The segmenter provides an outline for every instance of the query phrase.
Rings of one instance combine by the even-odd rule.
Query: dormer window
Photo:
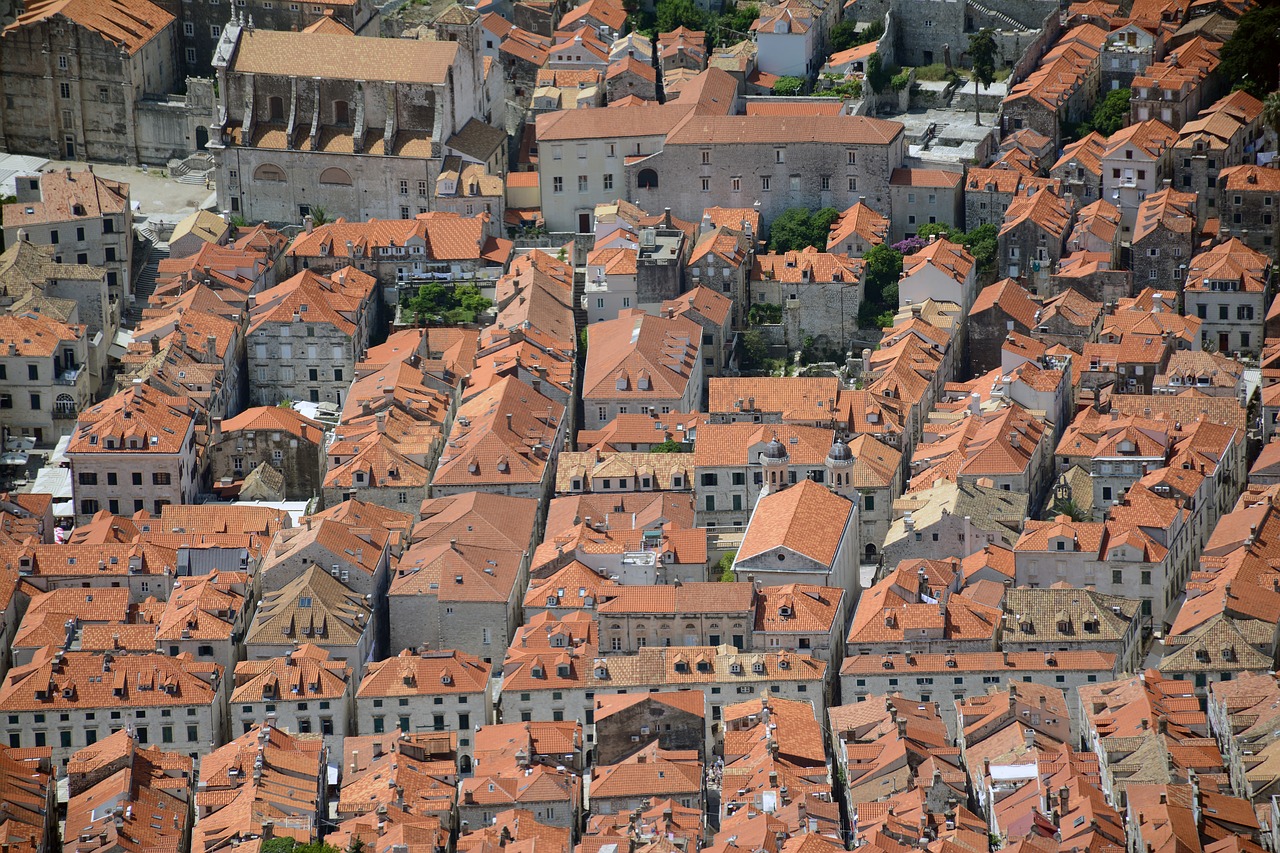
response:
[[[561,678],[570,678],[570,665],[562,663],[557,665],[557,676]]]

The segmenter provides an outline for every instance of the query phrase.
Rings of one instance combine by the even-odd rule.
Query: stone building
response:
[[[1214,73],[1218,65],[1220,44],[1201,37],[1196,37],[1172,50],[1163,61],[1153,63],[1134,77],[1131,84],[1130,119],[1136,123],[1157,119],[1172,127],[1179,128],[1194,118],[1218,91],[1217,77]]]
[[[962,172],[938,169],[896,168],[890,173],[889,188],[891,231],[891,243],[916,235],[919,226],[940,223],[961,228],[965,223],[965,176]]]
[[[1102,171],[1101,158],[1106,146],[1106,138],[1094,131],[1066,146],[1062,155],[1049,171],[1050,176],[1062,182],[1062,194],[1074,196],[1078,205],[1086,205],[1102,197]]]
[[[1073,213],[1070,201],[1059,197],[1046,188],[1028,197],[1020,197],[1009,207],[998,237],[998,268],[1006,277],[1025,282],[1033,293],[1047,287],[1051,270],[1063,256],[1067,236],[1071,229]]]
[[[6,437],[31,437],[40,446],[49,446],[74,429],[79,412],[92,402],[93,387],[88,366],[88,337],[85,326],[60,322],[51,317],[25,313],[20,315],[0,315],[0,383],[5,388],[0,393],[0,432]]]
[[[862,298],[862,261],[838,254],[821,252],[811,246],[801,251],[790,251],[780,254],[757,254],[751,273],[750,289],[755,302],[782,306],[782,332],[789,351],[799,349],[810,339],[818,352],[837,359],[847,352],[857,331],[857,317]]]
[[[1251,165],[1243,165],[1223,170],[1218,177],[1220,235],[1236,237],[1247,246],[1261,252],[1273,252],[1280,241],[1280,219],[1276,214],[1277,199],[1280,199],[1280,169]]]
[[[242,661],[236,665],[229,699],[231,731],[235,736],[243,735],[272,716],[272,724],[292,733],[321,735],[328,749],[340,749],[343,738],[353,732],[352,696],[355,688],[351,667],[341,660],[333,660],[327,651],[310,643],[305,643],[279,657],[263,660]]]
[[[624,161],[655,154],[661,150],[669,133],[691,115],[730,115],[737,99],[739,83],[725,71],[713,68],[699,75],[665,103],[619,106],[606,111],[586,109],[561,110],[537,116],[535,132],[539,154],[537,163],[543,217],[549,230],[589,233],[594,229],[593,215],[598,205],[626,197],[627,178]],[[715,203],[708,199],[684,218],[697,222],[704,208]],[[646,174],[637,178],[646,188],[659,178]],[[649,213],[661,212],[663,204]]]
[[[1103,196],[1120,208],[1122,240],[1131,234],[1142,201],[1161,187],[1164,179],[1169,176],[1172,165],[1172,147],[1178,135],[1171,127],[1155,118],[1126,126],[1109,137],[1101,156]]]
[[[320,493],[324,463],[325,430],[320,423],[302,415],[295,410],[274,406],[263,406],[249,409],[226,421],[216,417],[211,420],[209,441],[206,450],[211,479],[214,484],[243,479],[246,474],[265,463],[284,474],[286,500],[308,500]]]
[[[238,23],[226,25],[214,57],[219,95],[219,118],[210,139],[223,206],[249,220],[300,221],[315,207],[355,220],[407,218],[429,205],[445,155],[455,152],[455,137],[472,118],[488,121],[502,103],[491,104],[490,89],[498,85],[496,66],[487,77],[479,54],[480,28],[477,20],[467,23],[437,25],[439,40],[382,39],[318,32],[273,32]]]
[[[1149,26],[1144,20],[1133,19],[1109,32],[1101,53],[1101,85],[1103,92],[1130,87],[1134,77],[1163,56],[1167,34],[1163,28]]]
[[[1003,345],[1008,334],[1012,332],[1027,336],[1038,327],[1039,306],[1032,299],[1030,293],[1013,279],[1006,278],[983,289],[974,304],[969,317],[969,374],[981,375],[1001,366]]]
[[[1239,89],[1220,99],[1201,113],[1199,117],[1178,128],[1179,135],[1173,147],[1173,164],[1178,190],[1196,194],[1197,217],[1202,221],[1212,216],[1222,216],[1219,194],[1219,176],[1221,171],[1250,162],[1263,144],[1264,131],[1261,126],[1262,102]]]
[[[116,728],[131,724],[141,741],[154,740],[190,756],[201,755],[225,740],[225,704],[222,667],[159,654],[98,654],[45,648],[24,670],[13,672],[0,689],[0,712],[8,722],[5,730],[6,742],[15,747],[51,748],[54,762],[61,765],[78,749],[106,738]]]
[[[904,127],[898,122],[860,116],[831,116],[707,115],[699,120],[683,123],[667,135],[661,150],[641,158],[629,158],[625,168],[627,197],[652,214],[670,206],[673,215],[696,222],[709,206],[745,208],[759,202],[759,215],[766,224],[791,207],[834,207],[843,211],[862,199],[878,210],[889,210],[888,185],[891,172],[900,165],[906,152]]]
[[[666,691],[655,693],[600,696],[594,700],[592,721],[595,727],[596,763],[603,765],[614,764],[638,752],[655,741],[661,750],[696,750],[705,755],[708,747],[706,697],[701,691]]]
[[[1201,346],[1212,345],[1220,352],[1254,353],[1261,349],[1263,337],[1263,323],[1267,308],[1265,300],[1271,289],[1272,262],[1268,256],[1250,248],[1235,237],[1195,256],[1190,262],[1184,292],[1184,314],[1201,318]]]
[[[1198,233],[1196,210],[1198,197],[1192,193],[1166,189],[1148,196],[1140,202],[1132,232],[1129,266],[1133,274],[1133,281],[1138,288],[1153,288],[1178,292],[1186,276],[1186,268],[1194,251]]]
[[[656,317],[631,308],[622,312],[618,318],[588,327],[589,346],[583,381],[584,429],[600,429],[618,414],[626,414],[633,407],[641,413],[692,412],[702,410],[704,368],[701,353],[702,328],[687,317]]]
[[[359,732],[366,735],[395,732],[457,731],[459,754],[466,756],[472,755],[471,739],[474,728],[488,724],[492,718],[492,702],[488,687],[490,665],[471,655],[451,650],[432,651],[424,647],[420,650],[406,649],[383,661],[370,664],[355,694],[355,723]]]
[[[733,333],[732,312],[734,302],[730,297],[704,286],[698,285],[677,298],[663,303],[661,312],[669,316],[684,317],[698,324],[702,330],[702,354],[704,388],[711,377],[721,375],[736,361],[733,350],[735,338]]]
[[[999,489],[989,480],[983,483],[971,484],[945,481],[932,487],[908,495],[895,502],[894,515],[884,542],[882,564],[893,567],[905,559],[942,559],[953,556],[966,556],[981,550],[988,545],[1011,547],[1017,540],[1023,520],[1028,517],[1029,498],[1027,494]]]
[[[287,32],[307,31],[336,32],[348,31],[358,35],[377,36],[381,19],[377,4],[369,0],[309,0],[305,2],[258,3],[251,7],[255,26],[268,30]],[[227,14],[221,5],[200,3],[184,4],[180,10],[174,10],[172,0],[166,0],[166,5],[179,16],[180,32],[178,36],[180,69],[184,76],[209,77],[214,74],[213,59],[227,21]]]
[[[762,454],[774,441],[779,442],[787,448],[783,459],[768,463],[781,471],[780,477],[788,484],[810,479],[827,482],[826,460],[833,443],[834,431],[830,428],[783,424],[733,423],[729,424],[705,424],[699,427],[694,453],[697,526],[745,528],[749,515],[764,487],[766,464]]]
[[[663,646],[718,645],[724,641],[743,651],[751,649],[752,636],[751,631],[755,617],[755,589],[752,584],[744,582],[721,585],[717,583],[677,583],[671,585],[637,586],[621,586],[611,592],[606,600],[596,603],[600,645],[607,650],[633,652],[646,645]]]
[[[60,171],[15,177],[16,201],[3,207],[5,245],[13,245],[22,234],[33,244],[54,247],[54,263],[88,265],[105,269],[109,295],[112,301],[132,301],[132,216],[130,189],[128,184],[102,178],[89,171],[73,173],[69,167]],[[93,316],[85,316],[84,322],[93,322]]]
[[[38,155],[51,159],[82,160],[136,164],[181,156],[179,151],[147,156],[137,109],[145,97],[157,98],[177,90],[181,78],[177,53],[177,24],[173,15],[148,0],[110,0],[106,2],[50,0],[29,5],[24,13],[0,34],[0,150]]]
[[[1030,128],[1051,139],[1055,147],[1060,144],[1062,125],[1078,122],[1087,116],[1098,96],[1100,72],[1100,50],[1106,39],[1106,31],[1092,24],[1084,24],[1064,31],[1054,45],[1042,58],[1039,65],[1024,79],[1011,87],[1001,106],[1000,119],[1005,133]]]
[[[831,460],[830,467],[834,470],[832,490],[808,479],[790,487],[779,484],[778,470],[769,470],[772,488],[757,501],[733,564],[734,576],[770,585],[801,584],[840,588],[853,591],[840,602],[845,609],[855,604],[861,551],[857,504],[838,492],[851,490],[843,486],[845,472],[853,470],[852,456],[833,449],[831,456],[846,456]],[[783,447],[777,442],[764,453],[778,453]],[[808,525],[820,517],[824,522],[819,529]],[[841,611],[836,620],[843,625],[845,613]]]
[[[371,220],[350,222],[342,219],[317,226],[307,219],[304,231],[293,240],[285,254],[286,268],[291,275],[307,270],[324,274],[349,266],[371,274],[386,288],[399,283],[424,282],[443,275],[453,282],[473,281],[490,282],[501,276],[511,256],[511,242],[487,234],[493,219],[487,212],[465,217],[455,212],[433,211],[419,213],[412,219]]]
[[[970,168],[964,177],[964,213],[963,226],[970,230],[980,225],[991,224],[998,226],[1003,222],[1005,211],[1018,195],[1028,195],[1046,187],[1052,187],[1060,196],[1062,192],[1061,181],[1028,175],[1016,169],[991,167],[993,168]]]
[[[197,462],[194,411],[188,399],[166,395],[140,383],[80,413],[67,452],[71,465],[78,523],[87,522],[102,508],[116,515],[146,510],[159,513],[164,505],[194,503],[200,475]]]
[[[340,405],[353,377],[353,370],[368,344],[378,306],[374,277],[348,266],[325,277],[307,270],[258,295],[250,316],[246,339],[251,402],[268,407],[285,400],[303,399]]]

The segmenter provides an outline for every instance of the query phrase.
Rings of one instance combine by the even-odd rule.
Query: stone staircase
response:
[[[981,14],[1000,22],[1006,26],[1002,28],[1022,32],[1032,29],[1016,19],[1005,13],[980,4],[971,0],[967,0],[966,5],[970,8]]]
[[[160,261],[169,257],[169,247],[167,243],[157,241],[153,238],[147,260],[134,282],[134,302],[128,309],[123,324],[134,328],[141,321],[142,314],[156,288],[158,268]],[[148,228],[144,226],[141,233],[149,234]]]
[[[193,154],[182,160],[170,160],[168,166],[170,175],[180,183],[192,185],[204,185],[212,176],[214,163],[211,156],[207,154]]]

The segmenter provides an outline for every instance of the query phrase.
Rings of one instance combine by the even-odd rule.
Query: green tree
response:
[[[884,328],[883,315],[888,311],[892,322],[892,313],[898,308],[898,279],[902,269],[903,255],[887,245],[882,244],[873,247],[864,254],[864,291],[862,304],[859,311],[859,323],[865,327]]]
[[[988,89],[995,78],[995,62],[997,49],[993,33],[990,28],[983,28],[978,32],[969,36],[969,53],[973,68],[973,74],[975,90],[975,124],[981,125],[980,117],[979,84]]]
[[[943,223],[927,223],[917,228],[917,236],[927,239],[935,234],[952,242],[959,242],[964,236],[963,232],[951,225]]]
[[[777,303],[753,303],[748,310],[748,321],[750,325],[771,325],[780,323],[782,318],[782,307]]]
[[[719,580],[722,582],[734,582],[736,579],[732,567],[737,554],[736,550],[726,552],[718,561],[717,566],[720,570]]]
[[[859,34],[853,21],[843,20],[830,29],[829,40],[832,53],[838,53],[858,45]]]
[[[839,211],[833,208],[824,208],[816,212],[812,212],[804,208],[790,208],[776,218],[770,228],[770,250],[774,252],[782,252],[805,249],[808,245],[825,251],[831,224],[839,218]]]
[[[778,79],[773,86],[772,93],[778,96],[797,96],[801,94],[803,90],[805,81],[801,78],[792,76],[783,76]]]
[[[741,358],[744,369],[755,370],[763,367],[768,358],[769,352],[769,346],[761,330],[754,328],[750,328],[741,335],[742,348]]]
[[[323,225],[331,221],[327,212],[322,206],[314,206],[310,208],[310,214],[315,226]]]
[[[820,250],[825,250],[829,239],[831,227],[840,218],[840,210],[830,207],[820,209],[813,214],[811,220],[811,244]]]
[[[1218,72],[1223,80],[1236,81],[1237,86],[1258,97],[1276,89],[1280,83],[1280,69],[1277,65],[1277,58],[1280,54],[1280,4],[1269,3],[1258,5],[1240,17],[1233,35],[1221,48]]]
[[[658,32],[670,32],[682,26],[692,30],[699,31],[704,29],[706,22],[706,16],[693,0],[660,0],[656,7],[656,24]]]
[[[650,452],[657,453],[682,453],[686,450],[683,444],[673,439],[668,439],[663,442],[652,447]]]
[[[451,288],[436,282],[430,282],[419,287],[418,292],[405,301],[404,309],[414,315],[416,323],[442,323],[454,325],[475,323],[477,317],[492,306],[492,302],[481,294],[475,285],[458,285]]]
[[[1130,112],[1131,89],[1126,88],[1109,91],[1105,97],[1096,103],[1090,115],[1076,130],[1077,138],[1082,137],[1093,131],[1108,137],[1127,124]]]
[[[870,55],[867,61],[865,79],[872,92],[878,94],[884,91],[891,83],[892,75],[889,70],[884,67],[882,59],[878,51]]]
[[[985,224],[976,227],[961,236],[960,241],[974,258],[979,270],[983,272],[994,270],[998,244],[998,227],[993,224]]]

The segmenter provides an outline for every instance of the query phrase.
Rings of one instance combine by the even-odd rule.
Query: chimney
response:
[[[375,416],[377,432],[380,434],[386,434],[386,411],[380,411]]]
[[[304,218],[304,224],[306,233],[309,234],[313,233],[314,227],[314,218],[308,213]]]
[[[217,363],[217,339],[215,335],[208,335],[206,338],[206,345],[205,349],[206,355],[206,363]]]

